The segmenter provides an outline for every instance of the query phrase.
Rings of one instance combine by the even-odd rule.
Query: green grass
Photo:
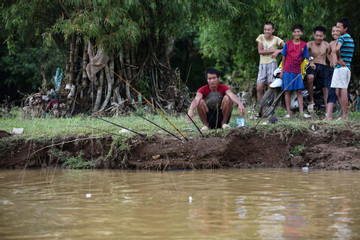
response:
[[[0,129],[11,133],[13,128],[24,128],[24,132],[20,137],[31,140],[32,139],[51,138],[55,136],[78,135],[102,135],[110,133],[128,137],[135,135],[134,133],[120,133],[121,128],[95,118],[88,117],[58,118],[59,119],[49,118],[23,119],[20,118],[19,110],[14,109],[12,113],[5,117],[0,118]],[[257,125],[257,131],[275,132],[276,131],[300,132],[308,129],[315,130],[321,128],[334,129],[346,127],[360,127],[360,112],[350,112],[350,121],[322,121],[322,116],[317,117],[315,116],[311,119],[300,119],[295,116],[289,119],[283,118],[285,111],[279,108],[274,115],[280,120],[275,124],[271,124],[265,119],[258,123],[259,119],[250,119],[256,114],[248,112],[246,116],[245,130],[254,128]],[[154,125],[136,115],[131,114],[127,116],[115,118],[113,117],[103,117],[105,119],[150,137],[154,135],[163,135],[170,136],[170,135]],[[198,131],[192,123],[188,123],[186,115],[174,116],[176,115],[165,114],[168,119],[186,136],[191,135],[199,135]],[[152,121],[182,139],[182,136],[163,117],[157,114],[147,114],[146,118]],[[236,119],[241,116],[234,109],[230,122],[231,129],[236,128]],[[210,135],[220,133],[226,135],[230,130],[221,131],[208,131]],[[195,122],[200,129],[202,124],[196,113]]]
[[[294,156],[299,156],[301,153],[305,148],[303,145],[297,145],[299,146],[295,146],[292,150],[291,148],[290,153]]]

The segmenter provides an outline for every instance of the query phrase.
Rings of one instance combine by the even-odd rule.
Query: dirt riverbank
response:
[[[136,169],[159,170],[198,169],[227,168],[300,168],[307,165],[311,168],[330,170],[360,170],[360,128],[343,127],[335,130],[327,129],[311,129],[296,133],[284,129],[271,132],[251,129],[233,129],[224,136],[224,131],[214,132],[203,138],[196,135],[189,136],[187,141],[180,141],[174,138],[159,136],[149,138],[133,137],[129,139],[115,138],[109,135],[103,136],[70,136],[27,141],[19,139],[4,132],[0,132],[0,168],[10,169],[15,168],[63,167],[82,168],[88,168],[92,166],[99,169]]]

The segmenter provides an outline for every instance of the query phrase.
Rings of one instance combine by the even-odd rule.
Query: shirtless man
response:
[[[322,88],[324,99],[325,105],[327,106],[328,84],[329,71],[326,62],[327,51],[329,47],[329,43],[324,40],[326,36],[326,29],[320,26],[314,27],[314,40],[307,43],[309,53],[309,57],[313,57],[315,60],[310,63],[310,67],[307,71],[307,85],[309,93],[310,100],[310,104],[308,106],[308,110],[310,113],[313,112],[314,104],[313,90],[314,82],[316,78],[316,85]]]
[[[335,24],[332,28],[331,33],[334,39],[334,40],[330,42],[329,47],[327,54],[327,57],[329,61],[331,69],[330,70],[330,75],[328,85],[327,107],[326,114],[324,120],[332,120],[332,117],[333,109],[337,99],[337,97],[335,89],[330,87],[331,83],[331,81],[334,69],[337,63],[336,44],[338,39],[340,35],[340,31]]]

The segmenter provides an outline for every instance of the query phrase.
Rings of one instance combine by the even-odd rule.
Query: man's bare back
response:
[[[311,56],[315,59],[314,63],[317,63],[321,64],[326,65],[326,59],[327,51],[329,48],[329,43],[325,41],[323,41],[319,44],[316,44],[315,41],[311,41],[307,43],[309,54],[309,56]]]

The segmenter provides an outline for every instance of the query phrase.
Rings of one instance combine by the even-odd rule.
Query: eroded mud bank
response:
[[[260,132],[253,130],[233,129],[227,136],[216,135],[209,135],[203,138],[197,136],[189,137],[189,141],[180,141],[176,139],[162,136],[156,136],[150,139],[146,138],[134,137],[130,139],[113,138],[109,136],[98,137],[80,136],[72,136],[60,137],[49,140],[37,140],[27,141],[17,139],[3,132],[0,135],[0,168],[20,168],[59,167],[88,168],[92,166],[99,169],[136,169],[159,170],[193,169],[230,168],[296,168],[308,165],[312,168],[331,170],[345,169],[350,170],[360,170],[360,138],[359,129],[344,128],[339,130],[313,131],[307,131],[300,133],[293,133],[285,131],[278,131],[274,133]]]

